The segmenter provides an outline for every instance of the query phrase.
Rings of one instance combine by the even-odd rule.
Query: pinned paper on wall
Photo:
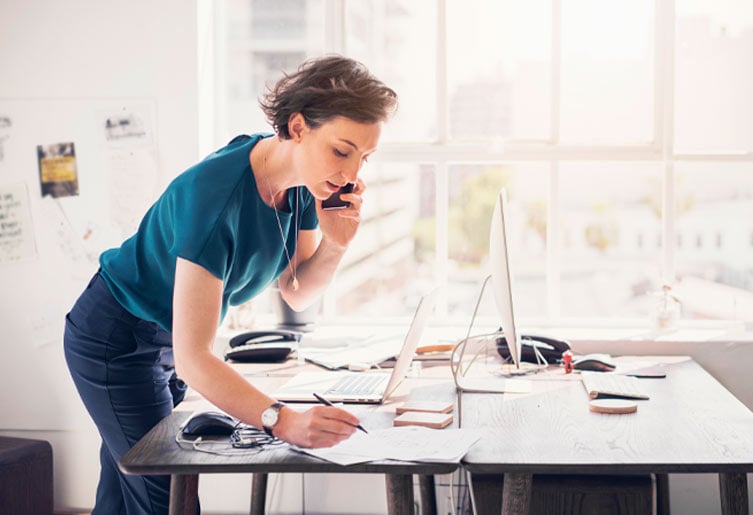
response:
[[[0,113],[0,162],[4,161],[5,154],[4,149],[4,142],[10,138],[10,129],[12,126],[12,119],[8,116]]]
[[[37,146],[38,164],[42,197],[49,195],[53,197],[77,196],[79,192],[78,178],[74,142],[64,142]]]
[[[29,201],[27,185],[23,182],[8,186],[0,186],[0,263],[7,263],[23,261],[37,257]]]
[[[69,221],[61,207],[58,200],[50,197],[44,197],[39,204],[39,216],[37,222],[37,231],[42,239],[55,249],[66,262],[65,269],[70,269],[73,278],[80,279],[90,275],[90,269],[97,259],[97,254],[88,252],[86,241],[90,236],[88,231],[81,232],[76,230]]]
[[[36,309],[27,314],[29,323],[32,344],[36,347],[41,347],[51,344],[60,342],[64,326],[64,317],[60,316],[61,310],[61,306],[53,303],[47,303],[43,302],[36,305]]]
[[[151,105],[145,104],[139,104],[137,105],[122,105],[115,109],[101,110],[102,125],[106,141],[110,144],[132,144],[136,142],[153,144],[152,113]]]
[[[153,202],[158,178],[157,151],[151,146],[130,148],[114,147],[107,150],[110,198],[110,218],[114,227],[120,230],[123,237],[129,236],[135,232],[141,220]]]
[[[158,152],[155,144],[154,129],[155,110],[152,102],[135,102],[111,105],[98,111],[98,115],[103,132],[109,194],[109,214],[112,225],[120,231],[120,237],[127,237],[134,233],[144,215],[154,200],[159,173]]]

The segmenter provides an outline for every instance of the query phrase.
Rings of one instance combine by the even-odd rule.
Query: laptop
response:
[[[318,402],[312,394],[317,393],[331,402],[380,404],[388,399],[405,377],[413,359],[421,337],[426,327],[439,291],[435,289],[423,296],[420,300],[393,368],[389,371],[363,372],[337,371],[302,372],[293,377],[270,395],[283,402]]]

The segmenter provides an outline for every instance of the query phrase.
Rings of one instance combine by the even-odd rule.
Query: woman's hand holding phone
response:
[[[342,193],[352,193],[354,188],[354,183],[347,183],[336,192],[322,202],[322,209],[327,210],[335,210],[344,209],[350,206],[350,202],[342,200],[340,197]]]
[[[362,205],[362,195],[366,188],[365,184],[362,179],[358,178],[356,183],[348,183],[332,196],[322,202],[318,211],[320,228],[323,238],[342,248],[347,247],[354,236],[360,223],[360,213]],[[345,195],[349,200],[340,199],[340,194]]]

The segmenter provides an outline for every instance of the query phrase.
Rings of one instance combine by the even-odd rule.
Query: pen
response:
[[[328,400],[321,396],[316,393],[313,393],[314,397],[319,401],[324,404],[328,406],[333,406],[335,405]],[[368,431],[360,424],[359,424],[355,426],[355,427],[360,430],[367,434],[368,434]]]

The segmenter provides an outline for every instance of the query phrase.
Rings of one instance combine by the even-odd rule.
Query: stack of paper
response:
[[[439,430],[416,426],[404,426],[372,431],[367,434],[357,432],[350,438],[331,448],[315,449],[296,448],[296,450],[342,465],[347,465],[372,461],[389,460],[423,462],[459,462],[474,443],[479,439],[480,435],[477,431],[466,429],[445,429]]]

